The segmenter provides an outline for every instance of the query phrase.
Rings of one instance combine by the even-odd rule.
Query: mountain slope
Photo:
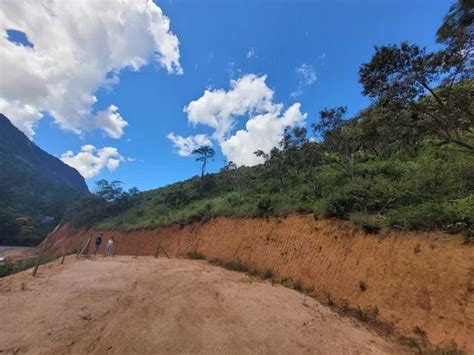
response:
[[[66,207],[82,195],[88,193],[88,189],[82,176],[74,169],[68,166],[58,159],[48,154],[33,143],[4,116],[0,113],[0,244],[32,244],[44,237],[47,233],[62,216]]]
[[[87,193],[88,189],[83,177],[73,168],[65,164],[59,159],[42,150],[31,141],[9,121],[7,117],[0,113],[0,154],[5,154],[12,155],[16,158],[26,163],[36,171],[58,182],[65,184],[81,193]]]

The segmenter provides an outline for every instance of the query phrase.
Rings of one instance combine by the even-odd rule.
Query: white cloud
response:
[[[294,126],[303,122],[308,115],[300,112],[300,103],[294,103],[282,116],[278,113],[268,113],[256,116],[251,118],[247,121],[245,129],[239,130],[231,137],[221,143],[221,148],[228,161],[232,161],[239,166],[243,165],[250,166],[262,163],[263,159],[255,155],[254,152],[260,149],[267,153],[280,142],[285,126]]]
[[[79,172],[85,179],[89,179],[99,174],[102,169],[106,168],[110,171],[116,170],[119,166],[121,162],[130,161],[134,160],[130,158],[125,158],[118,152],[117,148],[111,147],[106,147],[98,149],[92,145],[84,145],[76,155],[71,151],[64,152],[60,157],[63,162],[79,171]]]
[[[218,142],[227,160],[232,161],[239,165],[253,166],[262,162],[262,158],[256,157],[254,152],[260,149],[267,153],[280,142],[285,126],[293,126],[301,124],[305,121],[307,114],[300,111],[301,103],[295,103],[285,111],[283,104],[273,102],[274,92],[265,84],[266,76],[264,75],[259,77],[253,74],[248,74],[237,80],[232,80],[228,92],[222,89],[206,90],[202,96],[185,107],[185,111],[188,115],[188,121],[194,125],[201,124],[208,126],[214,129],[213,139]],[[247,121],[244,129],[233,132],[238,116],[245,116]],[[178,146],[175,141],[179,138],[184,147],[185,140],[193,137],[184,138],[171,133],[168,137]],[[178,153],[183,156],[190,155]]]
[[[184,109],[188,116],[188,121],[194,125],[201,124],[209,126],[215,129],[214,138],[219,140],[224,139],[232,128],[234,124],[235,117],[255,112],[262,112],[275,111],[276,108],[272,101],[273,97],[273,91],[265,84],[266,75],[259,77],[253,74],[248,74],[237,80],[231,80],[230,84],[231,89],[227,91],[222,89],[206,90],[203,95],[198,99],[189,103]]]
[[[73,1],[51,0],[47,1],[27,0],[2,0],[0,4],[0,109],[22,130],[31,138],[34,134],[35,126],[42,116],[42,112],[48,112],[61,128],[79,134],[99,128],[112,138],[120,138],[127,123],[113,104],[103,111],[95,112],[94,105],[97,100],[95,93],[101,87],[110,87],[118,83],[120,72],[125,69],[137,70],[151,61],[156,61],[170,73],[182,74],[182,69],[179,63],[179,40],[170,30],[169,20],[153,1],[97,1],[93,0]],[[6,34],[9,29],[24,32],[33,47],[11,42]]]
[[[296,68],[296,72],[299,82],[297,90],[291,93],[291,97],[296,98],[304,93],[303,88],[308,87],[312,85],[317,81],[317,77],[315,73],[312,65],[303,63],[298,67]]]
[[[19,101],[15,100],[10,102],[8,102],[0,96],[0,112],[2,113],[11,120],[14,116],[17,120],[12,122],[17,126],[17,128],[24,132],[27,137],[31,138],[34,134],[34,129],[36,124],[43,116],[43,114],[33,107],[27,104],[23,105]]]
[[[97,112],[97,127],[102,129],[104,131],[111,137],[116,139],[121,137],[123,133],[123,128],[127,126],[128,122],[124,120],[118,111],[118,107],[114,105],[110,105],[105,111],[101,111]]]
[[[175,135],[172,131],[171,133],[167,135],[167,138],[173,142],[173,146],[177,151],[180,156],[186,157],[191,155],[193,150],[201,146],[211,146],[213,145],[209,138],[206,135],[200,134],[193,136],[184,137],[179,135]]]
[[[256,52],[255,48],[251,48],[247,53],[247,55],[246,55],[248,59],[249,59],[256,56]]]

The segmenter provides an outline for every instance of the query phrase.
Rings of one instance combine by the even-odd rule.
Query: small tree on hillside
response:
[[[206,166],[208,159],[213,159],[215,155],[215,151],[212,147],[208,146],[199,146],[201,147],[197,148],[192,151],[192,155],[196,155],[196,161],[198,161],[202,162],[201,171],[201,177],[203,177],[205,173]]]

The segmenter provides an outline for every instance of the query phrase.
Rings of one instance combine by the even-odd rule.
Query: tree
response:
[[[184,188],[183,187],[183,183],[179,184],[174,188],[170,189],[170,191],[166,193],[164,200],[165,203],[170,206],[175,208],[178,207],[183,206],[188,204],[191,200],[188,194]]]
[[[429,134],[425,126],[426,124],[411,110],[401,108],[395,112],[389,107],[376,104],[361,112],[354,118],[355,124],[360,135],[358,140],[362,149],[379,157],[387,158],[393,153],[401,149],[415,156],[421,146],[423,141]]]
[[[195,161],[199,161],[202,162],[201,171],[201,177],[203,177],[204,176],[207,162],[208,159],[213,159],[215,155],[215,152],[213,148],[209,146],[200,146],[192,151],[192,155],[193,155],[197,156]]]
[[[287,166],[292,167],[299,173],[303,169],[305,168],[305,164],[304,153],[303,148],[309,141],[307,137],[307,132],[306,128],[302,127],[286,127],[281,141],[280,141],[279,145],[283,154],[282,153],[282,158],[284,159]]]
[[[472,0],[460,0],[451,6],[441,26],[437,32],[437,42],[444,44],[448,47],[448,51],[454,54],[459,54],[458,59],[463,60],[464,57],[472,62],[474,34],[474,28],[473,24],[474,18],[474,4]]]
[[[342,126],[345,122],[344,117],[347,112],[347,107],[343,106],[338,107],[330,109],[326,108],[320,112],[320,119],[318,123],[312,125],[314,131],[322,136],[324,141],[330,133],[335,130]]]
[[[121,186],[122,182],[116,180],[111,182],[103,179],[96,182],[96,195],[103,200],[107,202],[113,202],[119,200],[124,196],[124,192]]]
[[[15,215],[11,211],[7,210],[0,210],[0,237],[12,237],[20,234],[21,230],[21,226]]]
[[[456,144],[472,152],[474,151],[474,145],[470,142],[470,138],[463,135],[462,131],[471,134],[474,123],[474,114],[471,100],[462,100],[460,105],[459,96],[472,96],[473,85],[466,64],[466,55],[461,55],[457,48],[448,48],[443,51],[428,53],[424,48],[404,42],[399,45],[394,45],[375,47],[375,53],[370,62],[361,65],[359,72],[360,81],[363,86],[363,94],[377,101],[380,105],[391,108],[393,112],[403,109],[410,109],[413,113],[415,118],[423,120],[431,133],[439,137],[443,142]]]
[[[352,179],[354,176],[354,155],[360,150],[361,146],[360,135],[361,137],[360,127],[358,127],[355,119],[347,121],[344,117],[347,111],[346,107],[340,107],[320,111],[320,122],[313,125],[314,132],[321,135],[324,139],[320,146],[326,151],[325,158],[329,161],[335,163],[344,170],[345,173]]]

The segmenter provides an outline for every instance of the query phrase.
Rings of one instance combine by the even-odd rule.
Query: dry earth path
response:
[[[343,318],[316,301],[293,290],[210,265],[203,261],[119,256],[76,261],[75,257],[68,257],[64,266],[55,262],[41,267],[38,275],[34,280],[28,271],[0,279],[0,353],[63,354],[172,354],[178,353],[235,354],[255,353],[266,354],[365,354],[402,353],[404,349],[372,332],[352,319]]]

